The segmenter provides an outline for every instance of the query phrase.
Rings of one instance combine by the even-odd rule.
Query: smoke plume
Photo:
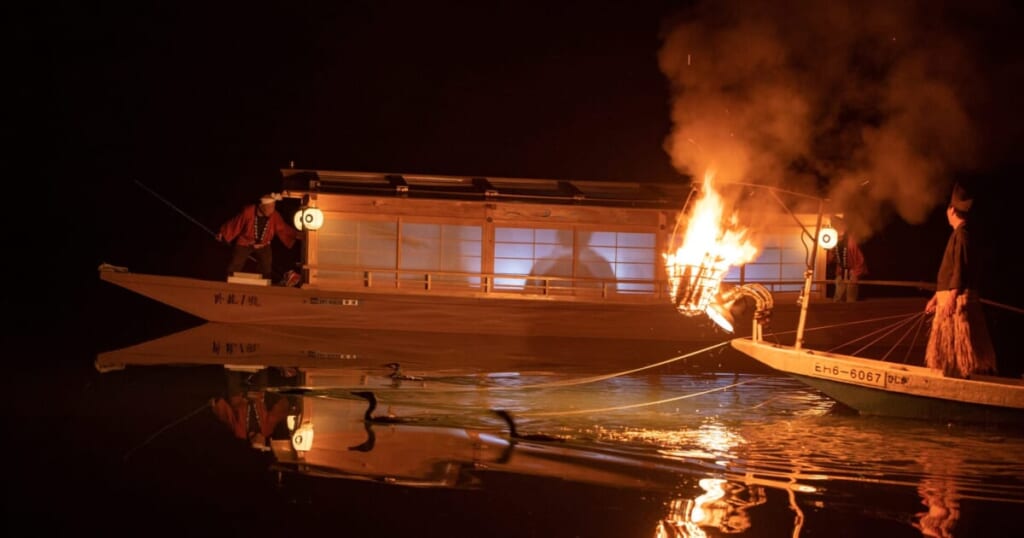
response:
[[[986,116],[982,100],[986,94],[985,51],[973,29],[979,21],[999,16],[999,7],[991,2],[829,1],[776,0],[772,2],[701,0],[664,27],[658,65],[670,82],[672,131],[664,143],[675,169],[699,179],[710,168],[719,180],[763,184],[822,195],[830,199],[833,211],[853,214],[862,238],[881,228],[894,215],[912,224],[923,222],[937,205],[946,203],[957,174],[977,170],[988,157],[978,120]]]

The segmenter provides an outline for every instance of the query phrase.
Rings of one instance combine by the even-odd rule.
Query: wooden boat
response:
[[[768,317],[767,311],[754,315],[750,336],[731,339],[731,347],[780,372],[788,374],[863,415],[872,415],[961,422],[995,423],[1024,425],[1024,379],[981,375],[973,375],[968,379],[947,377],[937,369],[886,360],[888,353],[880,359],[834,352],[839,346],[825,346],[807,337],[805,326],[811,301],[801,301],[801,312],[792,346],[767,340],[759,319]],[[917,332],[926,334],[924,308],[917,313]],[[912,350],[922,365],[924,353],[923,344]],[[758,299],[758,309],[770,307],[770,300]]]
[[[862,414],[963,422],[1005,423],[1024,425],[1024,379],[977,375],[967,379],[945,377],[936,369],[839,354],[768,342],[759,339],[737,338],[730,342],[735,349],[774,369],[792,376]]]
[[[574,300],[570,297],[553,299],[538,295],[486,293],[478,295],[372,289],[326,289],[312,286],[292,287],[256,285],[182,277],[133,273],[122,267],[100,266],[100,280],[119,286],[207,321],[256,325],[359,329],[417,330],[435,332],[504,335],[567,336],[642,339],[679,340],[682,326],[698,340],[706,340],[719,334],[712,325],[680,317],[667,299],[643,301],[616,300],[596,301]]]
[[[307,212],[318,210],[319,227],[306,229],[300,257],[301,285],[281,287],[254,275],[233,275],[222,281],[143,273],[105,263],[99,267],[100,279],[210,322],[249,325],[523,336],[549,336],[664,341],[700,345],[722,341],[727,336],[702,316],[681,316],[674,307],[664,257],[674,239],[673,227],[689,192],[685,183],[649,183],[439,176],[285,169],[279,213],[287,213],[293,204],[300,227]],[[793,220],[772,224],[764,233],[772,252],[726,274],[725,282],[740,285],[753,280],[767,287],[779,298],[775,321],[788,325],[799,313],[794,299],[802,287],[807,245],[792,239],[815,216],[801,213]],[[882,312],[905,309],[905,304],[876,301],[866,305]],[[815,282],[808,295],[815,301],[825,297],[825,282]],[[822,310],[823,322],[832,314]]]

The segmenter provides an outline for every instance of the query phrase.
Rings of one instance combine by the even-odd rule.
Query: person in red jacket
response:
[[[270,439],[280,437],[279,430],[284,426],[287,416],[294,412],[290,402],[287,398],[266,390],[270,372],[266,369],[254,374],[246,372],[226,371],[227,390],[225,395],[211,400],[210,404],[214,414],[236,438],[248,441],[255,449],[268,450]],[[279,375],[293,378],[296,374],[294,369],[286,368],[275,368]]]
[[[833,224],[839,235],[837,246],[828,252],[835,269],[835,294],[833,298],[834,302],[857,302],[859,295],[859,279],[868,272],[865,258],[857,242],[852,235],[848,232],[847,225],[841,217],[833,217]]]
[[[253,257],[263,278],[272,279],[272,254],[271,241],[276,237],[288,248],[292,248],[298,237],[298,232],[284,220],[276,210],[276,202],[283,198],[279,193],[271,193],[261,197],[258,204],[248,205],[221,226],[216,240],[229,243],[234,242],[232,256],[227,268],[227,275],[231,276],[234,272],[243,270],[248,258]]]

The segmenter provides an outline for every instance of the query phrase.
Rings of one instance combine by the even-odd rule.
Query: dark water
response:
[[[55,334],[53,345],[65,351],[59,366],[28,369],[10,396],[19,412],[8,437],[8,510],[34,534],[177,535],[225,535],[329,533],[340,536],[516,536],[559,537],[754,536],[1015,536],[1024,502],[1024,432],[1021,428],[921,422],[856,416],[804,385],[748,363],[726,361],[715,353],[638,370],[675,357],[661,349],[637,349],[629,363],[581,366],[563,349],[528,369],[448,368],[436,371],[423,364],[403,365],[404,380],[395,380],[381,363],[262,369],[211,363],[190,365],[191,357],[169,357],[177,364],[136,366],[100,373],[92,366],[98,354],[186,328],[194,321],[133,303],[132,314],[87,325],[93,339],[68,343]],[[237,391],[281,407],[282,417],[262,451],[237,436],[212,411],[211,402]],[[381,402],[373,414],[405,418],[406,422],[364,424],[367,401],[352,392],[370,389]],[[398,359],[417,342],[395,340],[379,343]],[[493,409],[510,410],[521,438],[515,439]],[[311,444],[299,452],[292,441],[299,430]]]

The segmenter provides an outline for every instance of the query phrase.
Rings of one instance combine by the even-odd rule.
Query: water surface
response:
[[[661,349],[635,350],[656,367],[618,369],[591,363],[584,367],[566,351],[524,362],[519,348],[515,363],[532,368],[432,368],[421,360],[401,365],[401,380],[384,364],[264,369],[251,365],[191,364],[185,355],[168,364],[131,365],[103,373],[79,366],[96,358],[83,353],[72,369],[34,374],[49,379],[49,389],[26,396],[24,406],[45,398],[64,403],[59,412],[29,411],[20,437],[48,441],[13,464],[23,484],[14,507],[44,531],[171,535],[323,532],[354,536],[723,536],[1010,536],[1015,513],[1024,508],[1024,432],[1015,427],[936,423],[857,416],[795,380],[749,365],[739,368],[718,350],[682,359]],[[287,405],[286,415],[260,450],[234,432],[213,413],[210,403],[233,392]],[[372,391],[380,402],[373,415],[403,419],[397,423],[365,423],[368,404],[359,391]],[[414,342],[393,340],[377,344],[398,361]],[[292,440],[301,427],[313,432],[309,446],[297,452]],[[520,438],[514,438],[494,409],[510,411]]]

